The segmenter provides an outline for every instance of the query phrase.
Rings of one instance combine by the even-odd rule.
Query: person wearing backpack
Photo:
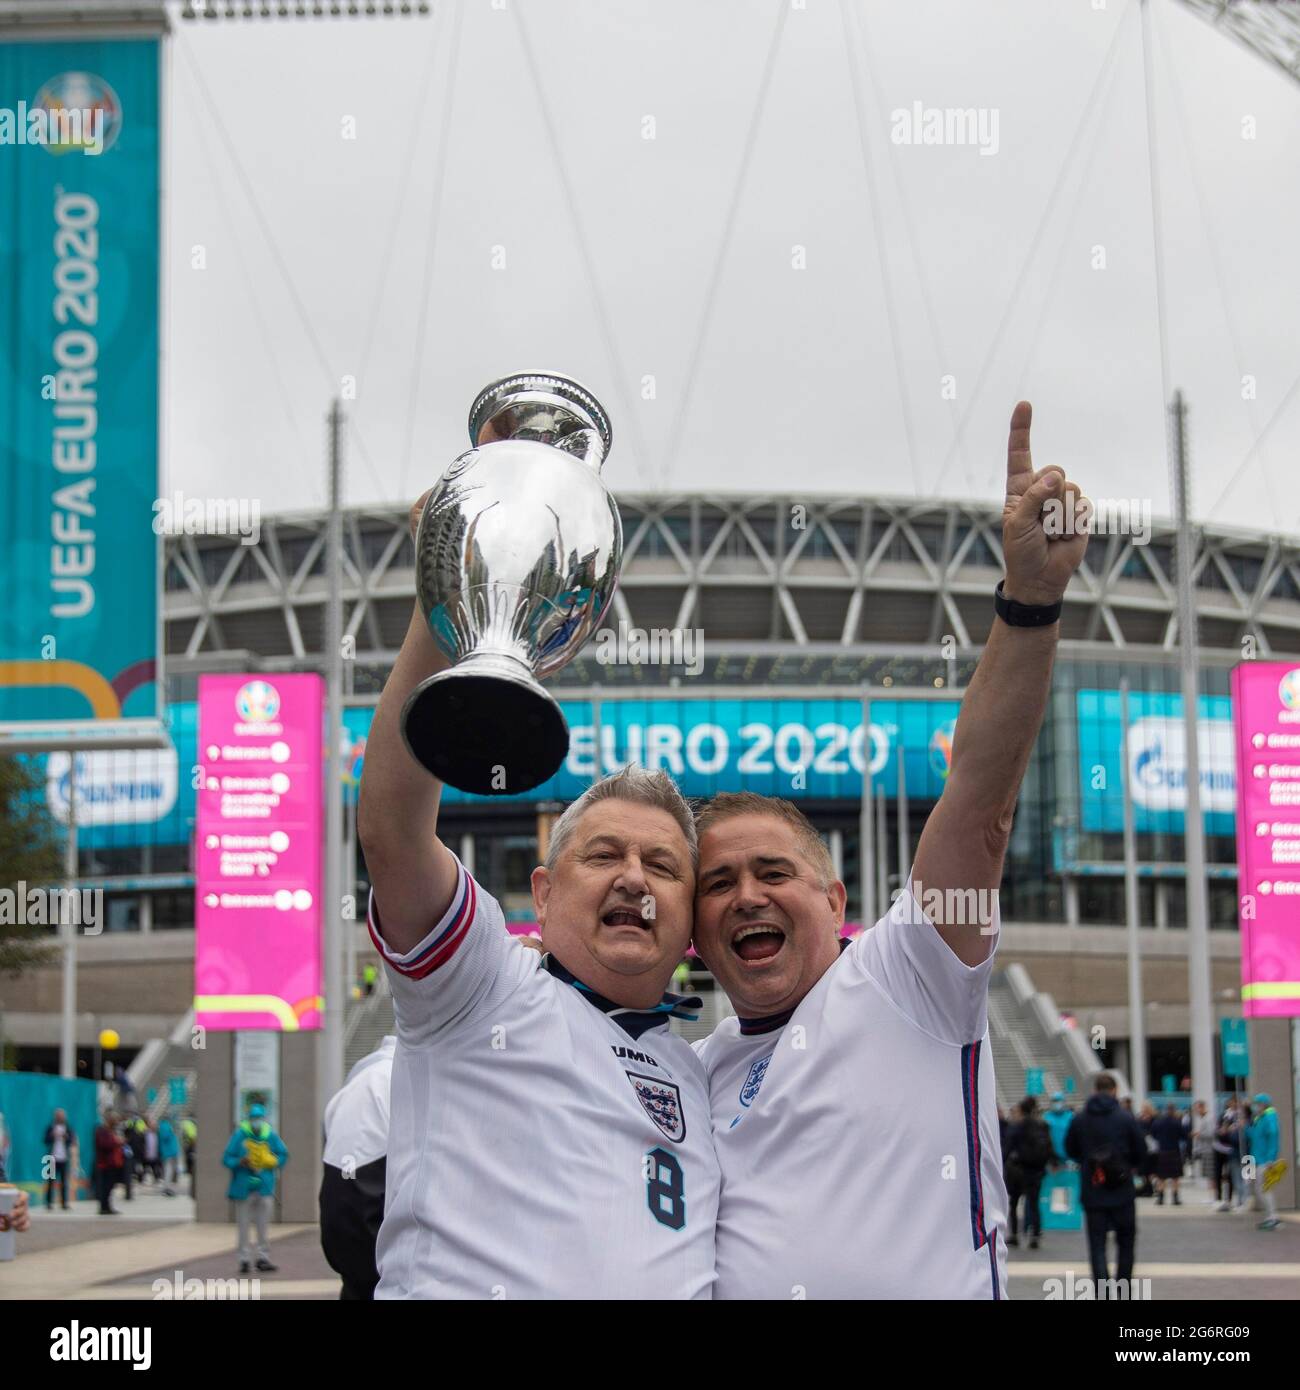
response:
[[[1115,1078],[1104,1071],[1096,1077],[1094,1094],[1073,1120],[1066,1136],[1066,1153],[1080,1164],[1080,1199],[1086,1219],[1091,1267],[1099,1298],[1104,1296],[1109,1278],[1106,1245],[1107,1231],[1115,1230],[1117,1242],[1117,1279],[1124,1282],[1132,1279],[1136,1238],[1136,1205],[1133,1178],[1146,1156],[1145,1141],[1134,1117],[1118,1105]]]
[[[1024,1192],[1024,1173],[1012,1149],[1012,1140],[1019,1130],[1022,1117],[1021,1106],[1017,1104],[1011,1106],[1008,1119],[1001,1133],[1001,1144],[1004,1182],[1006,1187],[1009,1218],[1007,1241],[1008,1246],[1018,1246],[1018,1217],[1020,1202]]]
[[[1280,1161],[1279,1130],[1278,1117],[1269,1094],[1261,1092],[1255,1096],[1255,1103],[1259,1107],[1258,1116],[1252,1128],[1252,1151],[1256,1164],[1256,1191],[1263,1207],[1264,1219],[1256,1225],[1259,1230],[1276,1230],[1282,1223],[1276,1214],[1276,1195],[1272,1189],[1274,1184],[1269,1182],[1269,1169]]]
[[[1058,1091],[1053,1094],[1051,1107],[1045,1112],[1044,1121],[1051,1136],[1054,1162],[1051,1167],[1069,1161],[1064,1149],[1064,1138],[1073,1119],[1073,1113],[1067,1105],[1064,1093]]]
[[[232,1173],[227,1196],[235,1203],[237,1216],[239,1274],[248,1275],[253,1254],[250,1223],[256,1230],[256,1269],[263,1272],[275,1272],[278,1268],[270,1259],[268,1223],[275,1192],[277,1174],[288,1161],[289,1155],[281,1138],[267,1122],[265,1106],[259,1102],[250,1107],[249,1116],[233,1133],[223,1154],[222,1162]]]
[[[1040,1192],[1046,1169],[1053,1157],[1053,1146],[1049,1130],[1037,1110],[1035,1097],[1026,1096],[1019,1105],[1020,1120],[1009,1128],[1007,1140],[1007,1160],[1020,1170],[1021,1177],[1019,1185],[1025,1200],[1025,1227],[1029,1248],[1038,1249],[1041,1233]],[[1010,1223],[1009,1246],[1018,1246],[1017,1200],[1010,1203]]]
[[[1213,1139],[1213,1150],[1215,1202],[1214,1210],[1227,1212],[1232,1209],[1237,1190],[1239,1173],[1239,1150],[1240,1142],[1236,1096],[1230,1098],[1224,1111],[1218,1120]]]

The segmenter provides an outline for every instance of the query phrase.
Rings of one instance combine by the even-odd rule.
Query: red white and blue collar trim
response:
[[[608,1016],[635,1039],[651,1029],[665,1025],[670,1017],[693,1022],[698,1020],[702,1004],[702,998],[665,992],[659,1004],[652,1009],[638,1010],[619,1005],[596,992],[580,980],[548,952],[543,956],[543,966],[551,975],[578,990],[588,1002]]]

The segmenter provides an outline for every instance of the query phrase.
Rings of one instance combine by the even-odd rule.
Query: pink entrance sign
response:
[[[273,676],[200,676],[198,745],[202,780],[197,793],[195,1022],[211,1029],[311,1030],[322,1026],[322,832],[323,686],[317,674]]]
[[[1239,664],[1232,673],[1238,797],[1237,818],[1239,911],[1242,946],[1242,1010],[1246,1017],[1300,1017],[1300,667],[1290,663],[1251,662]]]

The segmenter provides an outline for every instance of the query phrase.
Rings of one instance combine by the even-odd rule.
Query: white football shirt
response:
[[[373,893],[369,920],[372,939],[384,957],[395,1000],[398,1044],[393,1064],[385,1216],[378,1239],[379,1298],[542,1298],[669,1299],[711,1296],[720,1177],[712,1141],[705,1070],[687,1043],[668,1031],[668,1015],[685,1002],[668,994],[654,1011],[623,1009],[586,989],[555,960],[512,942],[499,905],[461,867],[452,907],[424,940],[405,954],[394,954],[383,943]]]
[[[1006,1297],[1005,1197],[992,1059],[987,1044],[987,993],[997,936],[991,934],[988,958],[974,969],[963,965],[922,912],[908,886],[882,921],[842,949],[840,957],[791,1013],[764,1020],[727,1019],[695,1046],[708,1070],[716,1146],[724,1179],[717,1235],[717,1299],[994,1299]]]
[[[371,1300],[378,1280],[376,1246],[385,1206],[391,1075],[397,1037],[385,1036],[379,1048],[356,1062],[342,1087],[325,1109],[322,1183],[319,1196],[321,1246],[328,1263],[342,1278],[344,1300]]]
[[[350,1071],[343,1086],[327,1104],[324,1115],[325,1140],[323,1162],[341,1168],[359,1168],[386,1154],[388,1141],[390,1080],[396,1044],[395,1036],[384,1036],[378,1049],[361,1058]]]

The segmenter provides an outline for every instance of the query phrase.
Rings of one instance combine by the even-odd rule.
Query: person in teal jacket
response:
[[[1064,1093],[1058,1092],[1053,1094],[1051,1108],[1044,1113],[1044,1120],[1050,1133],[1053,1151],[1054,1166],[1070,1162],[1065,1149],[1065,1137],[1074,1118],[1073,1112],[1066,1106]]]
[[[249,1118],[234,1131],[223,1154],[222,1162],[232,1173],[228,1191],[228,1198],[235,1202],[237,1210],[239,1274],[248,1274],[252,1257],[249,1240],[250,1216],[256,1227],[257,1253],[256,1268],[263,1272],[273,1272],[278,1268],[270,1260],[268,1229],[270,1207],[274,1196],[277,1173],[288,1160],[287,1150],[282,1140],[265,1119],[265,1107],[255,1103],[249,1110]]]
[[[1276,1213],[1276,1199],[1275,1188],[1266,1186],[1267,1169],[1279,1160],[1279,1128],[1278,1117],[1269,1094],[1261,1092],[1255,1096],[1256,1111],[1250,1131],[1250,1150],[1255,1162],[1256,1190],[1264,1209],[1264,1219],[1258,1223],[1258,1230],[1276,1230],[1282,1224]]]
[[[163,1117],[158,1123],[159,1158],[163,1173],[164,1194],[169,1197],[174,1196],[179,1154],[179,1142],[174,1128],[169,1118]]]

